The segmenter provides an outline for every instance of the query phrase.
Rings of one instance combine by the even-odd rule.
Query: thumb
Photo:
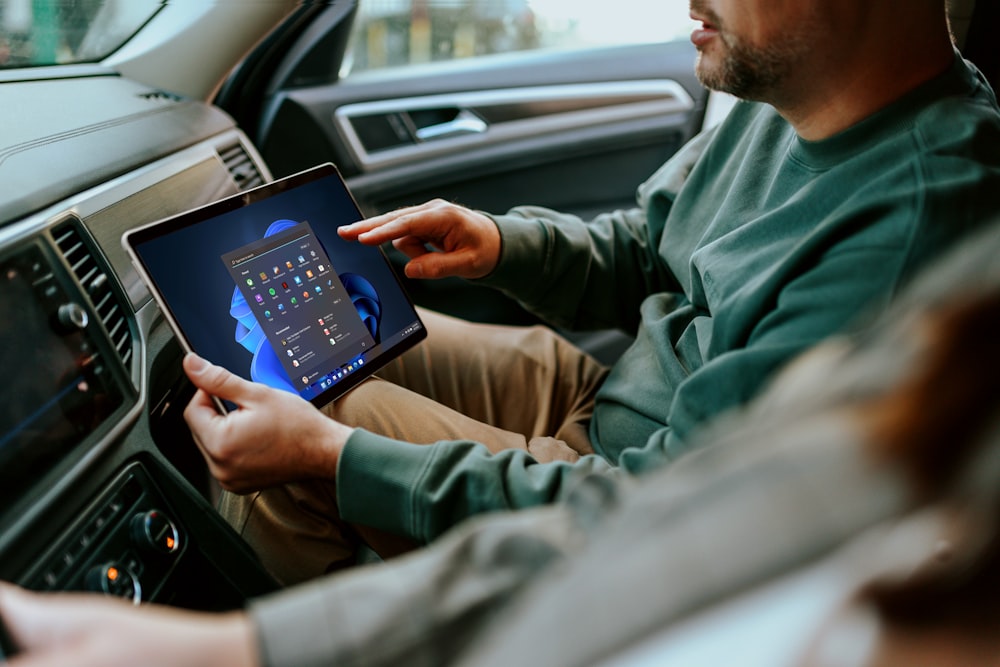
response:
[[[185,372],[194,386],[213,396],[238,404],[242,404],[244,400],[254,389],[254,384],[235,375],[224,368],[211,363],[194,353],[188,353],[184,358],[182,364]]]

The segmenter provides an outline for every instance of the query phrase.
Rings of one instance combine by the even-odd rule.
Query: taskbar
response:
[[[355,357],[347,361],[337,368],[322,376],[309,387],[310,392],[320,393],[347,379],[364,368],[367,363],[380,356],[387,350],[394,348],[400,342],[423,329],[421,321],[417,320],[406,326],[400,331],[368,350],[361,352]]]

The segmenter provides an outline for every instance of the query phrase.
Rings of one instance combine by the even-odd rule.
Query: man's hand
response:
[[[367,245],[378,245],[389,241],[412,260],[405,267],[405,274],[411,278],[438,278],[454,276],[470,279],[480,278],[489,274],[498,264],[501,247],[501,237],[496,224],[485,215],[439,199],[419,206],[404,208],[339,228],[338,232],[345,240],[356,240]]]
[[[194,613],[150,605],[137,607],[123,601],[93,594],[36,594],[5,584],[0,584],[0,614],[20,652],[9,663],[10,667],[170,667],[256,667],[260,664],[253,626],[243,613],[217,614]]]
[[[184,416],[208,464],[211,473],[225,489],[238,493],[244,493],[300,479],[322,477],[334,479],[339,455],[352,429],[329,418],[299,396],[245,380],[190,353],[183,360],[184,371],[198,390],[185,410]],[[226,415],[219,414],[210,396],[235,403],[240,409]]]

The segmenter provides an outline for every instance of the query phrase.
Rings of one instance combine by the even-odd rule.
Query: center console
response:
[[[53,547],[51,554],[28,572],[28,587],[38,590],[86,590],[117,596],[138,603],[144,599],[156,599],[187,550],[188,534],[141,464],[133,463],[126,467],[65,531],[65,536]]]
[[[85,591],[123,598],[136,604],[149,601],[202,610],[222,610],[242,607],[248,598],[274,591],[278,586],[249,549],[215,511],[209,497],[178,470],[171,456],[194,446],[179,414],[181,396],[158,389],[161,384],[149,378],[158,363],[177,372],[180,362],[164,324],[157,324],[154,304],[143,313],[136,313],[80,219],[70,215],[44,231],[7,245],[0,255],[0,364],[3,374],[0,406],[0,578],[39,591]],[[170,442],[157,444],[154,429]]]

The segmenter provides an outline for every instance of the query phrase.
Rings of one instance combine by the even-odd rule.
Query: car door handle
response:
[[[423,127],[416,130],[416,138],[422,142],[437,140],[458,136],[484,133],[488,128],[487,123],[471,111],[462,109],[454,119],[443,123]]]

